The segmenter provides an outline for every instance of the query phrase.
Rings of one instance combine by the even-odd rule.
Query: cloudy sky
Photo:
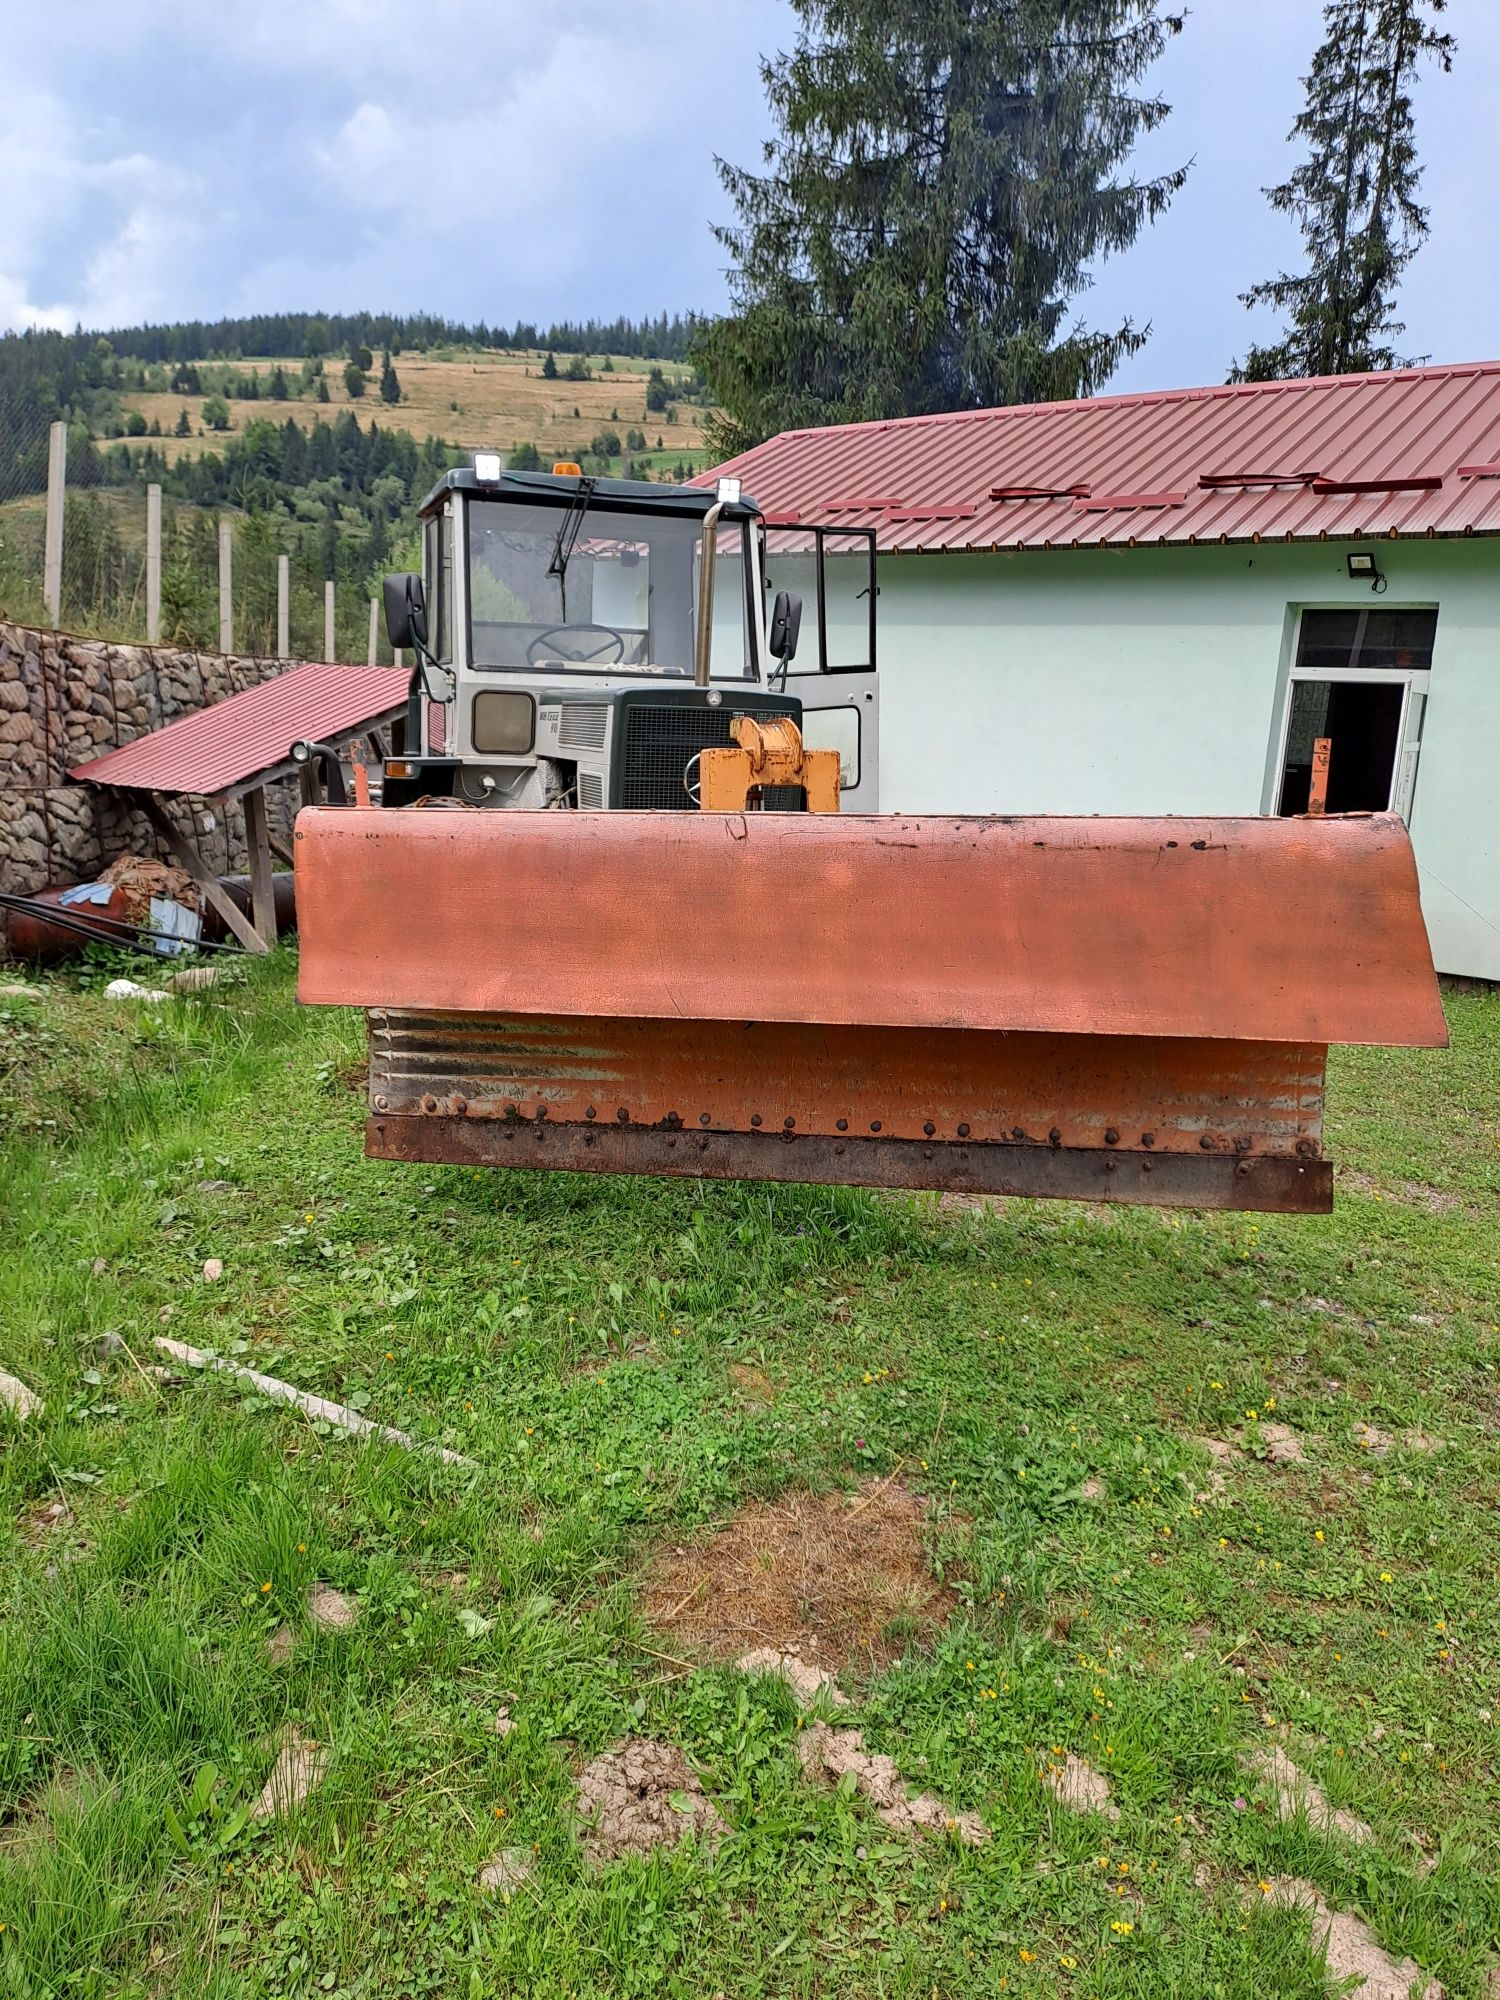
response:
[[[725,215],[712,155],[753,164],[767,125],[756,56],[789,42],[791,10],[780,0],[421,0],[62,0],[49,6],[12,1],[0,9],[0,325],[102,326],[264,309],[419,308],[489,322],[717,307],[724,298],[723,260],[709,225]],[[1154,79],[1175,110],[1140,162],[1143,172],[1193,158],[1192,178],[1168,215],[1129,253],[1102,266],[1079,312],[1096,323],[1152,322],[1153,339],[1112,386],[1139,388],[1216,381],[1257,330],[1235,294],[1295,256],[1295,242],[1258,193],[1294,163],[1285,142],[1321,17],[1317,0],[1201,0]],[[1417,102],[1433,236],[1407,278],[1408,349],[1440,361],[1500,355],[1500,205],[1494,197],[1500,151],[1492,108],[1500,99],[1500,9],[1495,0],[1451,0],[1448,19],[1461,44],[1454,75],[1425,80]]]

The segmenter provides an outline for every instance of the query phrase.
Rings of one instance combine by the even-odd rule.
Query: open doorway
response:
[[[1301,618],[1297,660],[1287,692],[1276,810],[1282,816],[1306,814],[1310,809],[1334,813],[1410,810],[1436,623],[1436,610],[1364,612],[1306,611]]]

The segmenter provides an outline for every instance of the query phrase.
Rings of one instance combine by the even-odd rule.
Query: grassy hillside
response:
[[[436,436],[465,449],[509,449],[534,442],[545,461],[585,450],[600,431],[640,429],[650,449],[634,455],[635,468],[658,473],[682,461],[696,470],[709,461],[701,443],[707,409],[686,402],[692,371],[680,363],[660,362],[676,421],[645,408],[651,363],[636,357],[610,356],[610,372],[602,372],[602,356],[591,359],[589,380],[567,379],[567,356],[559,357],[557,379],[543,377],[544,354],[451,347],[400,354],[395,360],[403,397],[398,405],[386,405],[377,394],[378,365],[362,398],[350,399],[344,388],[341,359],[330,358],[326,366],[329,403],[301,390],[301,357],[260,355],[220,370],[210,363],[202,366],[203,394],[143,389],[122,389],[119,403],[161,429],[156,442],[171,462],[223,449],[226,435],[240,434],[256,419],[293,420],[306,429],[349,408],[363,425],[373,422],[410,431],[416,437]],[[202,406],[223,372],[227,389],[254,375],[262,392],[258,400],[227,394],[229,433],[212,431],[204,422]],[[268,386],[279,365],[292,392],[284,403],[268,400]],[[184,411],[192,430],[188,437],[173,436]]]

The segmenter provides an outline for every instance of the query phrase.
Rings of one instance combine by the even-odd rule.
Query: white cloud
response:
[[[28,162],[26,169],[8,176],[8,200],[0,210],[0,326],[71,328],[74,324],[119,325],[159,314],[170,306],[177,277],[200,238],[204,185],[200,176],[135,150],[116,153],[108,149],[114,134],[68,115],[56,96],[34,91],[0,105],[0,157]],[[56,248],[67,243],[69,256],[59,259]]]
[[[43,307],[36,304],[29,298],[24,281],[0,270],[0,331],[19,331],[28,328],[43,328],[68,332],[76,323],[77,315],[70,305]]]
[[[402,145],[390,114],[382,105],[366,101],[343,122],[331,143],[313,142],[312,158],[334,188],[347,199],[359,205],[402,206],[405,196],[402,184]]]

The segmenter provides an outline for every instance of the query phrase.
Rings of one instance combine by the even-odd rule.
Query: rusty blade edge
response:
[[[379,1115],[366,1121],[367,1156],[432,1164],[830,1184],[1174,1207],[1310,1214],[1332,1212],[1334,1171],[1329,1161],[1216,1155],[1148,1155],[1097,1149],[890,1139],[831,1139],[822,1135],[666,1131],[656,1127],[478,1121],[457,1117]]]

